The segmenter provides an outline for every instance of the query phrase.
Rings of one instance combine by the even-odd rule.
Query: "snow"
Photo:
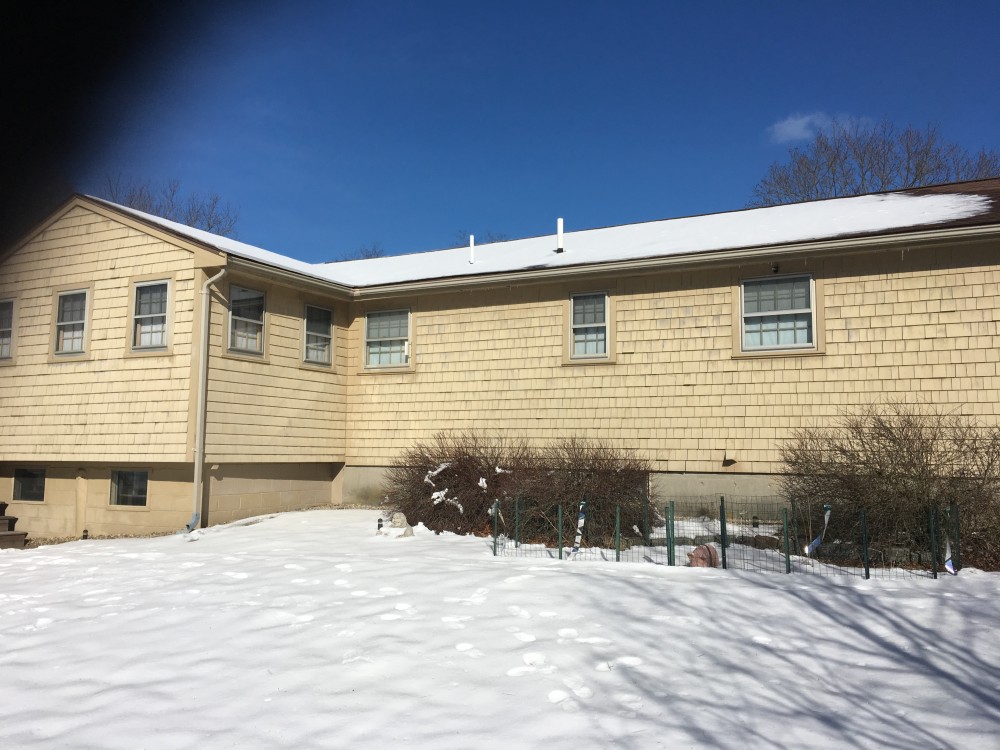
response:
[[[973,194],[946,194],[918,195],[894,193],[819,201],[570,232],[564,234],[565,253],[555,253],[555,234],[476,246],[475,263],[470,264],[468,247],[337,263],[311,264],[120,206],[116,208],[227,253],[349,287],[365,287],[433,279],[566,267],[575,265],[714,252],[724,250],[792,243],[911,228],[922,228],[979,215],[990,210],[991,198]]]
[[[637,564],[492,557],[490,539],[432,534],[418,524],[414,538],[377,537],[374,511],[321,510],[276,515],[182,535],[146,539],[90,540],[32,550],[0,550],[0,748],[385,748],[599,748],[942,748],[995,747],[1000,714],[996,696],[1000,686],[1000,576],[965,570],[955,579],[890,581],[770,575]]]

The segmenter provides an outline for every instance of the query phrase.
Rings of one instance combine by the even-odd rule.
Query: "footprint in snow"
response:
[[[335,569],[344,572],[352,572],[352,566],[348,564],[344,563],[342,564],[338,564],[334,566]]]
[[[585,700],[590,699],[593,695],[592,689],[588,687],[582,679],[570,676],[563,679],[563,683],[566,687],[570,688],[577,697]]]
[[[401,590],[391,587],[381,587],[379,590],[380,593],[387,596],[397,596],[402,594]]]
[[[635,716],[638,711],[643,707],[643,701],[639,695],[622,693],[615,696],[616,699],[621,705],[624,710],[618,711],[618,715],[631,718]]]
[[[507,611],[512,615],[519,617],[523,619],[530,619],[531,615],[528,611],[516,605],[514,605],[507,608]]]
[[[300,565],[292,563],[284,565],[284,568],[290,570],[303,571],[307,569]]]
[[[570,698],[569,694],[561,690],[553,690],[548,693],[548,700],[555,705],[559,705],[564,710],[568,712],[575,712],[579,711],[579,704]]]
[[[544,654],[537,652],[529,652],[522,655],[524,666],[516,667],[507,671],[507,675],[513,677],[518,677],[537,672],[544,674],[548,674],[555,671],[555,667],[547,664],[547,660]]]
[[[466,598],[454,597],[447,597],[442,600],[446,603],[457,603],[465,605],[480,605],[486,601],[486,595],[490,589],[480,588],[474,592],[472,596]]]
[[[638,666],[643,663],[641,658],[632,656],[625,656],[609,661],[602,661],[595,666],[596,671],[611,671],[619,666]]]
[[[472,644],[463,642],[455,645],[455,649],[464,654],[472,658],[480,658],[483,656],[483,652],[481,651]]]
[[[236,580],[241,580],[245,579],[249,577],[249,573],[227,571],[222,574]]]
[[[467,616],[445,616],[440,619],[444,623],[451,629],[464,629],[465,627],[464,623],[472,620],[474,618]]]

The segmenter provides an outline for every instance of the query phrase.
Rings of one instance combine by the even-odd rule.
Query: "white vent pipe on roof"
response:
[[[469,239],[469,263],[474,265],[475,261],[475,240],[474,235],[470,234]]]
[[[557,245],[555,251],[556,253],[560,253],[564,252],[563,231],[563,218],[557,218]]]

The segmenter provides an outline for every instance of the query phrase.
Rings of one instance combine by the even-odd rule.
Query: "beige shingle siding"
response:
[[[345,392],[344,363],[346,358],[345,305],[260,280],[234,275],[225,277],[218,285],[227,299],[231,283],[266,292],[265,352],[258,358],[228,352],[228,310],[225,300],[213,297],[209,383],[207,450],[209,462],[243,462],[262,460],[278,462],[343,461],[345,449]],[[329,367],[303,365],[303,317],[307,303],[334,310],[333,364]]]
[[[0,298],[16,294],[15,366],[0,369],[0,460],[62,459],[88,461],[184,461],[186,456],[194,272],[191,253],[79,206],[72,208],[2,262],[0,269]],[[168,356],[129,357],[129,294],[134,278],[161,274],[173,284],[173,305],[168,314],[172,347]],[[83,358],[60,362],[51,361],[55,288],[88,288],[88,349]]]
[[[563,366],[561,356],[566,324],[562,306],[572,291],[587,291],[587,284],[537,286],[426,296],[411,304],[414,372],[363,374],[364,310],[399,308],[393,300],[358,307],[351,331],[348,464],[385,465],[403,449],[442,430],[497,428],[541,442],[572,434],[604,438],[647,454],[659,471],[720,472],[726,455],[738,461],[729,472],[778,472],[778,447],[791,430],[879,397],[921,398],[995,419],[1000,415],[1000,340],[996,331],[1000,312],[1000,250],[995,242],[800,261],[781,260],[779,273],[809,273],[822,281],[820,306],[825,316],[825,353],[739,357],[739,281],[772,273],[771,265],[670,273],[614,280],[593,280],[592,289],[611,288],[616,297],[617,363]]]

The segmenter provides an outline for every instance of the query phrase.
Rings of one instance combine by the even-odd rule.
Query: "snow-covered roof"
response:
[[[324,281],[357,288],[442,279],[597,264],[619,261],[711,253],[721,251],[933,228],[993,213],[995,206],[995,191],[969,192],[967,184],[964,191],[947,192],[939,188],[929,191],[899,192],[818,201],[569,232],[564,233],[564,252],[556,253],[556,234],[480,245],[475,247],[475,262],[471,264],[469,247],[332,263],[309,263],[114,204],[116,209],[220,251]]]

